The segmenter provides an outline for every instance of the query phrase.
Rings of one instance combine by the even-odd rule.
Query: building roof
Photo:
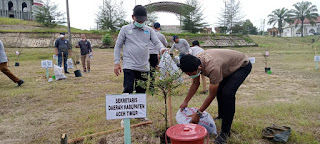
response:
[[[42,5],[44,4],[35,2],[32,4],[39,6],[44,6]]]
[[[320,23],[320,15],[319,18],[318,16],[316,20],[312,20],[316,23]],[[306,18],[303,23],[306,24],[310,24],[310,23],[309,19]],[[294,24],[301,24],[301,21],[299,20],[295,20]]]

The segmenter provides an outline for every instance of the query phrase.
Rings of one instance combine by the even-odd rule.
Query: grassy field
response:
[[[45,80],[45,69],[41,68],[40,60],[51,59],[55,49],[31,49],[24,49],[19,60],[21,67],[14,67],[15,58],[14,51],[19,49],[5,49],[10,59],[10,70],[25,81],[25,85],[18,88],[4,75],[0,73],[0,144],[37,143],[60,143],[60,134],[67,133],[69,138],[73,138],[107,130],[120,128],[120,120],[105,121],[105,94],[118,94],[122,92],[123,75],[116,77],[113,72],[113,49],[94,49],[94,56],[92,62],[92,72],[84,75],[80,78],[75,78],[73,74],[67,75],[68,79],[49,83]],[[251,38],[261,47],[233,48],[251,57],[256,57],[256,62],[250,75],[238,91],[237,96],[235,117],[232,128],[232,133],[229,142],[238,144],[247,143],[272,143],[261,138],[261,130],[265,127],[275,124],[288,126],[293,129],[288,143],[299,144],[303,143],[312,144],[320,143],[320,91],[319,87],[320,81],[320,70],[315,71],[315,63],[313,59],[316,50],[320,51],[319,41],[311,45],[311,39],[316,37],[298,38],[278,38],[254,36]],[[148,118],[154,121],[152,125],[135,128],[131,130],[133,143],[159,143],[158,132],[164,129],[164,120],[160,113],[164,113],[164,100],[159,96],[148,95]],[[185,83],[172,93],[173,108],[174,116],[187,93],[191,80],[185,75]],[[98,143],[104,140],[108,143],[123,143],[123,132],[119,131],[111,134],[85,141],[84,143]],[[189,103],[189,107],[199,107],[207,95],[197,93]],[[262,55],[267,49],[270,53],[268,64],[273,72],[270,76],[264,72],[264,59]],[[217,104],[215,100],[207,110],[213,117],[217,116]],[[216,125],[220,131],[221,121],[216,121]],[[50,69],[50,75],[53,75],[53,69]],[[138,123],[135,119],[131,123]],[[213,135],[209,139],[214,140]]]
[[[0,17],[0,32],[52,32],[57,33],[62,31],[66,31],[68,30],[66,26],[61,25],[55,26],[57,27],[51,28],[45,27],[39,23],[38,23],[34,21],[29,21],[17,19],[8,18],[4,17]],[[71,32],[74,33],[95,33],[95,31],[91,31],[83,30],[71,27]],[[9,29],[5,28],[3,29],[2,30],[1,25],[12,26],[19,26],[26,27],[26,28],[16,27],[14,27],[19,29]],[[29,28],[37,28],[35,29],[27,29]]]

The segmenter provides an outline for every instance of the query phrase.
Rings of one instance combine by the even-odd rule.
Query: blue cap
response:
[[[173,40],[178,39],[178,37],[179,36],[175,35],[173,36]]]
[[[153,25],[155,29],[160,28],[160,23],[156,22],[157,23],[153,23],[155,24]]]

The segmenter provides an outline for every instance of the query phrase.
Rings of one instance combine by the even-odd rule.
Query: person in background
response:
[[[133,88],[135,84],[136,93],[145,93],[147,89],[142,86],[138,85],[138,81],[145,82],[148,80],[148,72],[150,71],[149,58],[149,49],[147,46],[151,41],[159,51],[162,50],[162,51],[166,50],[162,43],[161,43],[154,30],[143,23],[147,20],[147,13],[146,8],[140,5],[136,5],[133,10],[133,16],[132,14],[133,23],[126,25],[122,27],[119,33],[114,50],[114,72],[118,77],[122,70],[120,63],[120,56],[122,46],[123,48],[123,65],[124,79],[123,86],[124,88],[123,93],[133,93]]]
[[[173,39],[174,43],[171,48],[169,52],[172,53],[172,52],[175,48],[179,51],[180,55],[179,53],[179,58],[183,57],[182,56],[187,54],[190,48],[190,46],[188,42],[184,39],[179,39],[179,37],[175,35],[174,34]]]
[[[152,90],[154,89],[155,73],[157,66],[159,62],[159,58],[158,55],[160,54],[159,47],[157,47],[151,42],[150,41],[148,48],[149,46],[150,59],[149,57],[150,69],[150,77],[151,79],[150,84],[150,88],[148,89]],[[153,28],[155,32],[156,35],[162,44],[165,48],[168,44],[166,39],[164,35],[159,32],[161,27],[160,23],[156,22],[155,24],[154,22]]]
[[[90,54],[92,57],[92,49],[90,41],[88,41],[85,34],[81,34],[81,40],[78,42],[76,47],[79,48],[80,48],[81,52],[81,60],[83,68],[83,71],[86,72],[88,71],[89,73],[91,72],[90,65]],[[87,61],[87,65],[86,67],[86,63]]]
[[[192,48],[191,46],[189,50],[189,54],[190,54],[194,56],[196,56],[201,53],[204,52],[204,49],[201,48],[199,43],[200,42],[196,40],[192,42]],[[202,94],[206,94],[208,92],[207,88],[207,84],[206,77],[202,74],[201,73],[201,77],[203,89]]]
[[[55,41],[55,53],[58,57],[58,66],[60,66],[61,68],[62,62],[62,57],[63,55],[64,66],[64,70],[66,74],[70,74],[69,73],[67,70],[67,61],[69,53],[69,51],[71,55],[71,49],[72,49],[71,45],[68,40],[65,39],[65,33],[63,32],[60,33],[60,38]]]
[[[216,144],[226,143],[228,138],[230,135],[230,131],[235,111],[235,102],[236,98],[235,95],[237,91],[240,86],[244,81],[251,71],[252,67],[248,57],[242,53],[234,50],[211,49],[201,53],[196,56],[188,55],[183,56],[180,61],[180,66],[181,70],[191,77],[193,81],[188,94],[184,101],[180,106],[181,111],[188,106],[188,103],[194,95],[199,87],[200,83],[199,75],[202,74],[210,79],[209,91],[209,95],[204,101],[202,105],[195,114],[191,115],[191,123],[199,124],[199,119],[202,115],[202,112],[206,110],[216,96],[218,101],[218,118],[222,119],[221,132],[215,140]]]
[[[4,49],[4,46],[1,40],[0,41],[0,71],[6,75],[14,82],[18,84],[17,86],[20,87],[24,82],[24,81],[20,79],[13,74],[12,73],[8,68],[8,63],[7,65],[8,59]]]

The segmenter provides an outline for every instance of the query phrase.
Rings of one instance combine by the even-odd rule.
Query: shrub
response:
[[[113,40],[111,35],[107,33],[107,35],[106,33],[103,37],[102,35],[102,41],[104,46],[111,46]]]

